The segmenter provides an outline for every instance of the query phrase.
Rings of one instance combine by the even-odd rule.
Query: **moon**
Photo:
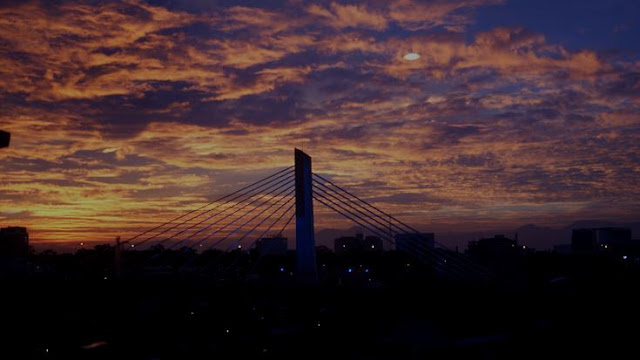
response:
[[[407,53],[404,57],[405,60],[412,61],[416,60],[420,58],[420,55],[416,53],[412,52],[411,53]]]

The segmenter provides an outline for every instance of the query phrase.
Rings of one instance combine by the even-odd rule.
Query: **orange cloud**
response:
[[[457,13],[459,10],[504,3],[504,0],[444,0],[430,1],[426,2],[413,0],[396,0],[389,3],[389,15],[391,19],[406,28],[412,30],[427,29],[438,26],[447,26],[451,31],[458,32],[464,30],[465,26],[472,21],[467,15]]]
[[[390,63],[379,65],[383,70],[394,75],[404,77],[416,71],[424,71],[436,78],[442,78],[467,69],[495,69],[506,75],[518,78],[528,78],[551,75],[558,72],[566,72],[577,78],[592,79],[594,75],[609,70],[609,66],[601,61],[595,53],[590,51],[570,52],[561,48],[556,49],[551,56],[542,53],[549,48],[542,36],[528,33],[521,29],[498,28],[491,31],[478,34],[474,42],[467,45],[462,38],[447,37],[437,38],[426,36],[407,39],[389,41],[384,47],[388,49],[385,53],[392,54]],[[408,62],[403,57],[409,50],[421,54],[421,58],[416,61]]]
[[[589,49],[571,51],[523,28],[498,28],[466,36],[461,33],[473,19],[472,9],[500,1],[397,1],[303,6],[293,1],[290,8],[269,9],[239,5],[196,14],[135,1],[77,5],[64,2],[48,7],[36,2],[0,9],[0,82],[2,102],[0,128],[13,132],[12,147],[1,150],[0,221],[4,225],[23,224],[32,228],[34,241],[109,240],[161,222],[208,200],[210,194],[223,195],[291,163],[292,147],[302,147],[314,157],[315,171],[325,174],[388,210],[417,225],[469,222],[470,226],[540,220],[591,214],[597,202],[614,203],[633,217],[632,203],[637,202],[638,86],[636,61],[619,61]],[[622,210],[604,205],[597,214],[619,215]],[[317,220],[326,227],[341,223],[336,218],[328,216]],[[409,62],[402,57],[411,50],[420,54],[420,60]],[[401,25],[403,32],[387,32]]]
[[[368,8],[364,5],[349,5],[332,2],[328,9],[319,5],[315,4],[310,5],[306,10],[311,14],[323,18],[333,27],[340,29],[345,28],[368,28],[378,30],[383,30],[387,28],[387,19],[381,14],[373,10]]]

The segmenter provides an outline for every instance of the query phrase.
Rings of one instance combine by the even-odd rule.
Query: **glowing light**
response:
[[[104,341],[99,341],[83,346],[82,345],[82,349],[89,350],[94,349],[108,345],[108,343]]]
[[[82,242],[81,241],[80,246],[84,246],[84,243]]]
[[[371,245],[371,248],[374,249],[375,249],[375,245]]]
[[[286,270],[282,267],[278,270],[280,270],[280,272],[284,272]]]
[[[350,267],[348,270],[348,273],[352,273],[353,271],[352,267],[351,269]]]
[[[627,260],[628,257],[625,255],[621,258],[623,258],[623,260]]]
[[[105,280],[109,279],[105,276],[104,279]]]
[[[404,55],[404,59],[410,61],[414,61],[419,59],[420,57],[420,55],[416,53],[412,52],[410,53],[406,53],[408,54]]]
[[[131,248],[134,248],[136,246],[133,244],[132,243]]]
[[[242,245],[238,245],[238,249],[242,249]]]

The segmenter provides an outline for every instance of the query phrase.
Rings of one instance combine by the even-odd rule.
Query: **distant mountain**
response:
[[[315,233],[316,244],[326,246],[332,250],[333,250],[334,246],[334,239],[345,236],[354,236],[358,231],[362,231],[360,227],[354,226],[347,229],[336,229],[332,228],[317,230]],[[363,233],[366,235],[370,235],[368,231]]]
[[[632,236],[635,236],[635,238],[640,238],[640,222],[622,223],[613,222],[609,221],[595,220],[581,220],[573,223],[566,228],[570,229],[585,228],[614,227],[628,227],[632,229]]]
[[[538,226],[534,224],[527,224],[516,229],[515,231],[518,235],[518,239],[519,243],[539,250],[552,249],[554,245],[569,243],[571,239],[571,228],[563,228],[557,229],[555,228]]]
[[[573,223],[562,228],[555,228],[538,226],[534,224],[530,224],[519,227],[516,231],[518,235],[520,243],[535,248],[539,250],[552,249],[554,245],[563,244],[567,244],[571,242],[572,229],[609,227],[626,227],[631,228],[633,238],[640,238],[640,222],[625,223],[621,223],[609,221],[597,220],[581,220]]]

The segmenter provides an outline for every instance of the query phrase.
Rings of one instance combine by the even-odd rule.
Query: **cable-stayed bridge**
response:
[[[329,179],[312,171],[311,157],[296,148],[294,154],[295,164],[197,208],[118,243],[117,254],[123,249],[154,249],[204,252],[216,249],[225,252],[251,249],[263,238],[271,234],[281,234],[290,226],[295,226],[296,242],[296,276],[299,281],[312,284],[318,280],[314,228],[314,203],[322,205],[384,241],[386,249],[401,251],[421,262],[443,277],[458,279],[484,279],[488,274],[487,270],[456,251],[452,251],[441,244],[428,240],[416,229]]]

